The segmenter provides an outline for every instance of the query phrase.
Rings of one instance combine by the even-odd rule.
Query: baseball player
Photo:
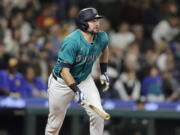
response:
[[[105,84],[105,92],[109,87],[109,81],[108,77],[106,73],[108,60],[108,37],[106,33],[99,30],[99,19],[103,18],[99,14],[95,8],[86,8],[81,10],[78,14],[76,18],[76,22],[78,29],[73,32],[69,35],[63,40],[58,58],[53,70],[53,73],[50,75],[48,83],[49,109],[48,121],[46,126],[45,135],[58,135],[60,129],[62,125],[67,109],[69,102],[73,99],[83,107],[86,111],[90,118],[90,135],[103,135],[104,124],[104,120],[86,105],[81,102],[85,99],[91,104],[101,109],[102,109],[101,101],[99,93],[97,88],[90,74],[92,69],[93,64],[98,57],[99,57],[101,73],[100,78],[102,84]]]

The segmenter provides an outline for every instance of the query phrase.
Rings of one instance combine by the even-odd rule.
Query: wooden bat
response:
[[[101,117],[105,120],[109,120],[110,119],[110,115],[103,110],[96,107],[90,104],[85,100],[81,101],[88,106]]]

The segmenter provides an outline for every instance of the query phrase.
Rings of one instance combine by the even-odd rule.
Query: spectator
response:
[[[46,5],[43,9],[40,16],[37,18],[36,23],[40,28],[47,28],[55,24],[59,24],[58,23],[57,17],[56,19],[53,15],[54,12],[52,12],[53,10],[52,11],[51,6]]]
[[[8,29],[6,33],[5,33],[7,37],[7,39],[5,36],[5,41],[9,39],[14,39],[13,34],[13,30],[15,29],[19,29],[19,30],[21,34],[20,38],[19,40],[20,44],[24,44],[24,43],[28,42],[30,34],[32,31],[31,25],[30,25],[28,21],[27,23],[24,19],[24,14],[20,11],[22,10],[13,10],[10,12],[14,12],[13,16],[12,14],[8,21]]]
[[[31,60],[29,56],[28,57],[28,53],[26,49],[22,48],[22,49],[19,54],[19,57],[18,62],[19,60],[18,65],[18,69],[17,69],[20,73],[24,74],[26,69],[30,64],[31,63],[33,62],[29,60]]]
[[[31,42],[35,44],[35,49],[40,50],[38,49],[42,48],[46,38],[47,37],[43,35],[43,31],[39,28],[36,28],[30,36],[30,38],[29,42]]]
[[[50,31],[49,40],[52,44],[53,45],[52,48],[53,53],[55,56],[56,58],[58,56],[60,47],[62,42],[62,38],[61,37],[62,31],[60,25],[52,25],[54,26],[50,27]]]
[[[173,37],[174,39],[176,35],[180,32],[179,27],[180,22],[179,21],[179,16],[176,14],[172,14],[167,20],[163,20],[158,23],[154,28],[152,33],[152,37],[155,43],[155,47],[157,52],[159,53],[166,48],[171,40],[173,40]]]
[[[37,55],[38,52],[38,49],[35,48],[35,43],[33,42],[29,42],[28,41],[27,46],[25,49],[29,58],[30,58],[32,62],[36,61],[38,56],[37,57],[38,53]]]
[[[16,28],[14,30],[13,28],[12,35],[13,36],[7,37],[6,37],[4,41],[5,45],[6,52],[10,54],[15,57],[16,56],[18,55],[19,50],[20,46],[20,42],[21,34],[22,34],[20,30],[21,29]]]
[[[31,28],[34,28],[36,27],[35,22],[36,21],[34,21],[36,16],[33,14],[36,14],[34,7],[30,6],[27,6],[24,10],[24,21],[28,22],[30,24]],[[34,29],[32,29],[32,30],[33,30]]]
[[[52,66],[49,60],[48,59],[48,53],[46,49],[42,48],[43,49],[40,49],[38,60],[36,61],[34,65],[36,67],[34,68],[38,76],[40,76],[43,81],[47,83],[48,79],[49,76],[52,71]]]
[[[120,97],[120,99],[124,100],[125,101],[136,101],[140,96],[140,90],[141,86],[140,82],[136,77],[136,75],[135,70],[128,70],[127,68],[127,71],[123,72],[115,83],[114,87],[117,92],[118,90],[118,93]]]
[[[8,65],[8,70],[0,70],[0,91],[1,95],[6,96],[19,97],[21,96],[21,92],[20,91],[22,87],[22,81],[23,75],[16,71],[16,70],[18,62],[17,59],[13,58],[10,58],[8,62],[9,66]]]
[[[21,91],[23,97],[45,97],[47,96],[46,89],[47,91],[47,87],[45,83],[41,78],[37,77],[36,78],[35,72],[32,66],[28,66],[30,67],[27,67],[24,77],[23,81],[22,79],[23,85]]]
[[[9,68],[8,67],[8,59],[10,58],[10,54],[6,53],[5,50],[5,46],[1,41],[0,43],[0,70],[5,69]]]
[[[149,71],[149,75],[146,76],[142,82],[142,93],[145,97],[146,95],[147,101],[160,102],[164,101],[165,98],[164,97],[162,86],[162,78],[159,74],[158,68],[157,67],[153,65],[153,66],[150,67]]]
[[[138,61],[139,57],[139,44],[136,42],[134,42],[130,44],[127,49],[124,55],[124,63],[123,63],[125,68],[131,69],[137,71],[139,69],[139,65]]]
[[[172,51],[168,48],[163,52],[161,53],[157,59],[157,60],[156,62],[158,67],[161,73],[162,72],[169,70],[168,69],[167,70],[168,66],[167,64],[169,60],[174,60],[174,55]]]
[[[180,83],[179,76],[180,74],[178,68],[177,70],[175,63],[176,65],[176,63],[172,54],[170,53],[168,53],[172,55],[168,55],[165,61],[164,65],[166,66],[166,70],[164,71],[162,75],[163,79],[163,88],[165,96],[168,101],[175,101],[179,99],[180,93],[180,88],[179,81]]]
[[[144,28],[141,26],[143,25],[137,24],[133,26],[133,30],[132,28],[135,38],[135,43],[136,41],[139,45],[139,48],[140,52],[142,55],[149,49],[154,49],[154,45],[152,41],[152,39],[145,37],[144,32]]]
[[[166,71],[162,73],[163,83],[163,89],[165,97],[167,101],[177,101],[179,99],[180,93],[180,86],[178,82],[174,77],[170,71]]]
[[[67,31],[66,29],[67,33],[71,33],[72,32],[76,29],[75,18],[76,17],[78,12],[79,12],[79,6],[77,5],[71,5],[68,10],[67,13],[68,11],[67,15],[67,19],[63,22],[63,25],[66,25]]]
[[[126,50],[126,49],[130,43],[134,41],[135,38],[133,33],[131,32],[130,31],[130,27],[128,23],[124,22],[125,23],[120,24],[118,30],[118,32],[110,35],[110,45],[114,47],[118,47],[122,49],[122,50]]]
[[[137,72],[138,78],[142,83],[142,81],[146,75],[147,76],[149,74],[149,70],[148,72],[150,66],[156,64],[157,58],[158,60],[158,55],[153,51],[155,50],[149,49],[145,51],[144,54],[141,54],[138,61],[140,66],[139,67],[138,74]]]
[[[56,60],[56,57],[57,53],[56,55],[53,51],[53,46],[52,41],[51,43],[49,40],[45,41],[44,46],[44,50],[45,48],[48,54],[48,59],[53,65]]]

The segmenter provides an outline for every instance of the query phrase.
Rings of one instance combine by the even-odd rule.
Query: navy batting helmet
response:
[[[88,27],[89,27],[87,21],[94,19],[98,19],[103,18],[102,16],[98,14],[97,10],[94,8],[85,8],[81,10],[80,11],[77,16],[76,19],[76,24],[78,28],[84,31],[87,31]]]

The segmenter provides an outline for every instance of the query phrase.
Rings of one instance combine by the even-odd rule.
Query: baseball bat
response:
[[[110,115],[103,110],[96,107],[92,105],[85,100],[81,101],[89,107],[101,117],[105,120],[109,120],[110,119]]]

